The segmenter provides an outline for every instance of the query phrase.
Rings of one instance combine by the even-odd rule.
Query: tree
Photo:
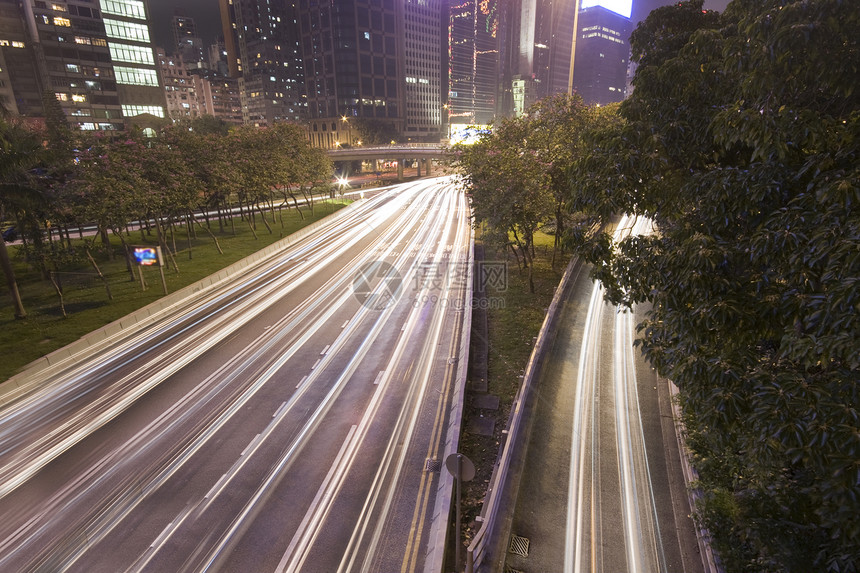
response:
[[[366,145],[386,145],[398,139],[398,133],[396,127],[393,122],[374,118],[357,117],[348,119],[353,123],[353,127],[359,135],[359,139]]]
[[[0,221],[5,221],[10,215],[19,223],[28,218],[38,200],[38,191],[31,171],[39,162],[42,149],[38,135],[7,116],[3,109],[0,118]],[[15,309],[14,313],[15,319],[24,319],[26,315],[4,238],[0,237],[0,266],[3,270]]]
[[[552,216],[553,209],[552,198],[549,192],[549,177],[546,167],[536,149],[528,144],[530,134],[530,123],[522,117],[503,120],[475,144],[455,146],[457,161],[464,176],[464,185],[472,193],[472,205],[475,223],[486,225],[487,238],[506,248],[510,247],[519,264],[528,274],[530,289],[534,293],[532,271],[534,235],[540,225]]]
[[[536,102],[521,120],[526,122],[527,138],[525,144],[528,148],[534,150],[535,157],[546,176],[537,180],[546,183],[548,193],[553,200],[554,238],[553,265],[565,230],[567,214],[567,200],[569,196],[569,180],[568,171],[575,158],[590,152],[584,138],[589,129],[595,129],[597,121],[616,121],[616,106],[598,108],[587,106],[579,95],[557,94]]]
[[[608,287],[609,299],[626,305],[647,301],[653,306],[641,328],[643,352],[658,371],[676,382],[704,492],[699,517],[708,525],[728,570],[857,571],[860,552],[860,416],[860,361],[855,340],[860,340],[860,136],[860,90],[856,90],[860,5],[838,0],[734,0],[723,15],[702,11],[701,0],[656,9],[634,33],[631,48],[639,63],[633,95],[620,106],[626,123],[591,133],[592,155],[577,162],[571,172],[571,207],[590,216],[567,236]],[[617,212],[647,215],[655,221],[657,233],[613,244],[598,228]]]

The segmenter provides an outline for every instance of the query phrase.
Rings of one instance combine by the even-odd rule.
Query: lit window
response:
[[[80,129],[88,131],[96,129],[96,125],[93,123],[81,123],[80,125]]]
[[[132,17],[141,19],[145,19],[145,12],[143,2],[132,0],[101,0],[102,12],[105,13]]]
[[[124,39],[146,42],[150,42],[149,30],[147,25],[114,20],[107,18],[103,20],[107,36],[111,38]]]
[[[85,45],[90,45],[92,40],[88,37],[76,36],[75,39],[75,43]]]
[[[67,12],[67,10],[66,6],[58,4],[52,4],[51,6],[52,10],[62,12]]]
[[[158,79],[155,69],[129,68],[130,67],[115,66],[114,71],[118,83],[132,85],[158,86]]]
[[[123,115],[126,117],[133,117],[141,114],[148,113],[161,118],[165,118],[164,109],[160,106],[127,105],[123,104],[122,107]]]
[[[59,92],[58,92],[54,94],[59,101],[68,101],[68,94]]]
[[[82,94],[73,94],[71,98],[73,102],[82,103],[86,102],[86,96]]]
[[[71,23],[69,19],[68,18],[60,17],[54,17],[53,20],[53,24],[56,26],[71,27]]]
[[[126,45],[111,43],[110,48],[111,57],[114,61],[147,64],[154,64],[152,49],[140,46]]]

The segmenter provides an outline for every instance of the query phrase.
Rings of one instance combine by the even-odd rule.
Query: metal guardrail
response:
[[[454,476],[443,469],[440,474],[432,520],[430,536],[424,569],[424,573],[440,573],[444,570],[445,556],[451,530],[449,526],[454,488]],[[456,398],[450,406],[449,419],[458,421],[449,425],[446,436],[441,460],[444,461],[448,455],[459,451],[462,417],[465,401],[465,392],[468,374],[470,339],[472,320],[472,301],[467,299],[464,314],[460,344],[458,351],[458,366],[454,391]],[[466,296],[471,297],[474,279],[473,268],[470,264],[468,268],[465,288]],[[469,260],[474,262],[475,233],[473,228],[470,233]]]
[[[549,341],[557,326],[558,307],[570,283],[573,272],[580,264],[575,257],[568,265],[548,309],[524,373],[522,382],[512,405],[507,427],[504,431],[507,437],[492,476],[481,514],[482,525],[466,551],[466,573],[472,573],[481,566],[487,557],[492,557],[493,544],[498,545],[500,535],[505,535],[505,524],[500,522],[505,519],[509,528],[511,516],[503,512],[503,499],[508,487],[515,490],[518,478],[517,468],[511,471],[514,458],[525,441],[528,419],[525,415],[532,389],[532,384],[538,372]],[[513,473],[514,485],[508,485]]]

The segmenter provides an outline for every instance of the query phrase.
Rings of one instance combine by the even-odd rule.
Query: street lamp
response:
[[[346,125],[347,131],[347,143],[351,144],[352,142],[351,131],[351,126],[349,122],[349,118],[345,115],[344,114],[341,118],[342,123]]]

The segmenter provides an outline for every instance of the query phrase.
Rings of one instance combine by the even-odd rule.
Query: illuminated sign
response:
[[[471,144],[475,143],[484,135],[490,133],[489,126],[483,125],[449,124],[449,144]]]
[[[145,266],[151,266],[160,264],[160,249],[157,247],[135,247],[133,251],[133,255],[138,265]]]
[[[600,6],[627,18],[631,18],[632,8],[632,0],[581,0],[580,9],[583,9],[595,6]]]

